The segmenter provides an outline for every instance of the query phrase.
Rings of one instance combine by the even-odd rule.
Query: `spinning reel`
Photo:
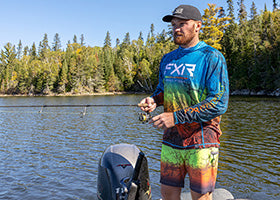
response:
[[[151,118],[152,120],[152,115],[149,113],[138,113],[139,117],[139,119],[144,125],[144,123],[148,123]]]

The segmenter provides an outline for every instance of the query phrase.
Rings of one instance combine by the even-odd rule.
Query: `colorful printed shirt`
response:
[[[180,148],[191,149],[198,148],[219,147],[220,142],[219,138],[222,133],[220,129],[220,123],[221,115],[226,112],[228,104],[229,94],[229,86],[226,62],[222,54],[217,50],[208,45],[204,42],[199,42],[196,46],[186,49],[181,47],[165,55],[162,59],[160,64],[159,83],[152,97],[158,105],[164,105],[164,112],[174,112],[175,126],[165,131],[163,137],[163,144],[176,148]]]

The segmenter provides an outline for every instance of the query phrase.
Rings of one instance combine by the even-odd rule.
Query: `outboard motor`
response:
[[[108,147],[104,152],[99,162],[98,175],[97,196],[99,200],[151,200],[151,188],[149,182],[149,177],[147,160],[143,152],[138,149],[136,145],[128,144],[117,144]]]

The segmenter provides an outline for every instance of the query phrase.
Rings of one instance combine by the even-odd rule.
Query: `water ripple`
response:
[[[82,118],[80,114],[82,109],[76,108],[44,109],[41,114],[37,108],[24,109],[0,109],[0,154],[1,158],[0,169],[0,199],[51,199],[95,199],[98,162],[105,148],[115,143],[132,143],[137,145],[147,156],[152,187],[153,197],[158,198],[160,189],[159,179],[160,171],[160,156],[162,132],[146,124],[141,124],[138,119],[139,108],[129,107],[107,107],[103,108],[88,108],[86,116]],[[230,102],[228,112],[223,116],[221,125],[223,133],[220,139],[221,145],[217,187],[222,187],[231,191],[236,198],[266,199],[275,200],[280,199],[279,187],[280,167],[279,103],[280,99],[247,98],[233,97]],[[115,104],[119,102],[126,104],[137,104],[144,95],[122,95],[120,96],[73,97],[12,97],[0,99],[0,105],[59,104]],[[158,109],[155,113],[161,113],[163,109]],[[186,179],[186,189],[189,183]]]

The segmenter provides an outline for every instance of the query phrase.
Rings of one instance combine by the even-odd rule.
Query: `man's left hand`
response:
[[[149,123],[153,123],[153,126],[157,128],[164,129],[164,130],[172,127],[175,126],[174,120],[174,116],[173,112],[165,112],[152,118]]]

